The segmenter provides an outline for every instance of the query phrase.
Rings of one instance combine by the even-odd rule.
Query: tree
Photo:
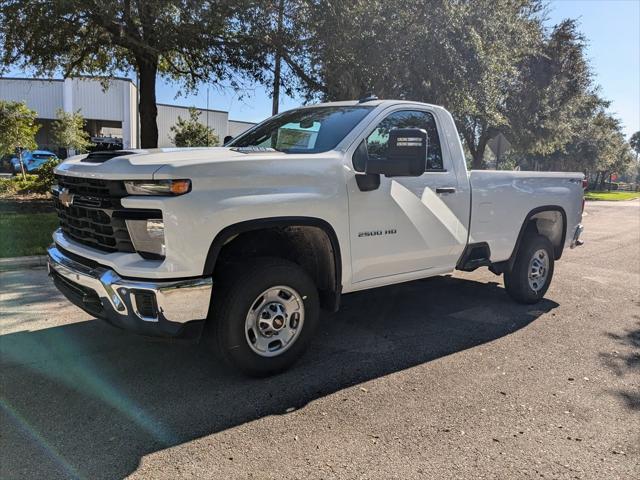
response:
[[[70,149],[78,153],[82,153],[87,151],[93,145],[90,141],[90,137],[88,132],[84,130],[85,121],[79,110],[75,112],[68,113],[59,108],[56,113],[57,119],[53,122],[52,131],[54,142],[61,147],[66,149],[68,154]]]
[[[631,148],[634,152],[636,155],[636,160],[637,162],[639,155],[640,157],[640,131],[636,131],[631,137],[629,143]]]
[[[552,163],[550,168],[566,170],[583,170],[595,189],[603,189],[607,180],[612,173],[624,174],[630,169],[633,163],[633,159],[629,145],[625,140],[619,120],[605,111],[609,102],[601,102],[590,115],[578,115],[578,123],[569,141],[558,150],[546,156],[546,160]]]
[[[527,56],[539,50],[544,33],[539,15],[543,4],[536,0],[477,0],[473,2],[456,2],[448,0],[375,0],[369,1],[360,0],[353,2],[320,1],[310,15],[309,28],[312,32],[312,65],[318,65],[314,71],[320,78],[326,89],[320,96],[333,100],[355,98],[370,91],[383,98],[404,98],[443,105],[451,111],[473,160],[473,168],[481,168],[487,142],[499,132],[507,129],[510,123],[509,98],[518,92],[519,67]]]
[[[556,160],[566,144],[570,143],[574,137],[584,131],[586,122],[609,104],[600,98],[592,84],[592,75],[585,53],[586,43],[574,20],[565,20],[554,27],[549,37],[542,40],[541,47],[538,51],[525,57],[519,66],[519,73],[516,89],[509,97],[506,110],[509,118],[509,126],[505,132],[520,153],[535,157],[538,165],[545,162],[545,157],[554,154]],[[553,168],[553,161],[546,163]]]
[[[23,177],[25,180],[25,173],[22,155],[22,150],[33,150],[37,148],[35,136],[41,126],[36,123],[36,112],[28,108],[24,102],[13,102],[0,100],[0,156],[5,155],[14,154],[17,150]]]
[[[35,69],[36,73],[54,73],[61,69],[65,77],[80,74],[109,75],[134,70],[138,76],[140,101],[141,147],[156,148],[158,136],[155,88],[157,74],[179,82],[185,89],[195,89],[199,83],[226,81],[236,88],[244,74],[259,76],[266,64],[268,52],[263,47],[263,43],[248,34],[243,27],[245,11],[250,11],[248,0],[216,0],[200,1],[166,0],[143,1],[117,0],[107,2],[96,0],[6,0],[0,4],[0,42],[4,47],[0,61],[3,66],[15,65]]]
[[[306,71],[312,82],[308,84],[307,95],[330,100],[355,99],[370,91],[382,98],[409,99],[442,105],[452,112],[473,168],[482,168],[488,140],[502,132],[512,144],[515,152],[540,158],[560,150],[574,133],[573,117],[577,111],[592,108],[595,94],[591,72],[585,53],[585,40],[572,20],[565,20],[549,31],[543,24],[544,4],[537,0],[476,0],[472,2],[445,0],[357,0],[351,2],[313,1],[306,13],[307,49],[310,59]]]
[[[217,146],[219,143],[219,139],[214,130],[199,121],[200,113],[194,108],[189,108],[189,119],[182,119],[179,115],[177,124],[172,126],[170,130],[174,133],[172,140],[177,147],[190,147]]]
[[[256,0],[235,17],[245,38],[254,43],[263,54],[262,61],[262,69],[247,72],[253,80],[262,84],[272,93],[272,114],[278,113],[281,90],[290,96],[298,93],[309,94],[308,89],[312,88],[314,92],[324,91],[324,86],[314,72],[313,60],[309,53],[315,39],[310,38],[309,13],[317,7],[317,1],[301,0]]]

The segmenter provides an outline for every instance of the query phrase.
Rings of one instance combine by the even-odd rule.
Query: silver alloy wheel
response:
[[[263,292],[255,299],[246,317],[245,326],[245,337],[251,349],[260,356],[273,357],[281,354],[293,345],[297,339],[303,327],[304,319],[304,303],[299,293],[291,287],[283,286],[274,286]]]
[[[531,289],[536,292],[540,291],[545,286],[549,271],[549,260],[547,252],[543,249],[538,249],[533,255],[530,261],[529,266],[528,281]]]

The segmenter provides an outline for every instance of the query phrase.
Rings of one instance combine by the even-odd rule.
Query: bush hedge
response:
[[[60,163],[56,160],[50,160],[45,163],[37,170],[37,174],[26,174],[25,178],[20,174],[8,179],[0,179],[0,194],[4,196],[8,196],[20,194],[27,194],[31,193],[46,194],[50,191],[55,181],[54,172],[55,167]]]

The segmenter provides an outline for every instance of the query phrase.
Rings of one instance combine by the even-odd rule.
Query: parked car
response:
[[[25,172],[29,173],[37,171],[43,164],[50,160],[59,160],[56,154],[52,152],[44,150],[35,150],[33,151],[24,151],[22,154],[22,158],[25,170]],[[21,173],[20,159],[16,156],[11,159],[11,165],[14,173]]]
[[[52,280],[67,298],[91,314],[114,325],[143,334],[173,337],[204,333],[207,340],[228,363],[251,375],[269,375],[289,367],[309,345],[320,319],[320,310],[337,311],[343,294],[463,270],[487,267],[496,275],[504,274],[506,292],[518,302],[530,304],[540,301],[550,285],[555,265],[567,248],[580,245],[584,174],[580,173],[495,171],[467,171],[463,150],[452,116],[443,108],[421,103],[370,98],[359,101],[337,102],[299,108],[268,119],[221,147],[97,152],[71,158],[58,166],[54,200],[62,223],[47,254]]]

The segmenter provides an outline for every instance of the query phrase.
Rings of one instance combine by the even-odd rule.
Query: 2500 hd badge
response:
[[[394,229],[388,229],[386,230],[379,230],[360,232],[358,233],[358,237],[369,237],[376,236],[389,235],[396,234],[398,230]]]

